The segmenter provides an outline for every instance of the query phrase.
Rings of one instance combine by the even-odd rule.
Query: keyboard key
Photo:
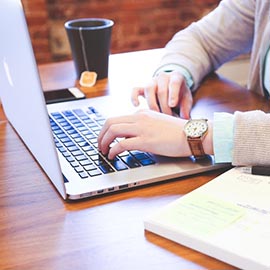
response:
[[[71,156],[70,156],[66,158],[69,163],[71,163],[75,161],[75,159]]]
[[[71,146],[75,146],[75,144],[71,141],[65,143],[64,144],[67,148]]]
[[[97,154],[99,152],[97,150],[91,149],[89,150],[85,150],[86,154],[89,156],[93,156]]]
[[[84,170],[81,166],[80,166],[78,166],[74,168],[76,172],[80,173],[85,171]]]
[[[118,171],[124,170],[128,169],[127,165],[121,160],[119,159],[113,159],[115,160],[111,161],[111,165]]]
[[[149,158],[145,159],[140,160],[140,162],[143,166],[147,166],[150,165],[155,164],[155,161]]]
[[[101,164],[99,167],[101,171],[105,174],[114,172],[113,168],[108,165],[109,164]]]
[[[82,154],[83,155],[75,156],[75,157],[77,161],[87,160],[88,158],[86,156]]]
[[[103,174],[97,169],[89,171],[88,170],[88,174],[92,177],[97,176]]]
[[[139,167],[141,166],[139,162],[133,157],[130,155],[126,156],[121,157],[121,158],[130,168],[134,168]]]
[[[75,161],[70,162],[70,163],[72,167],[76,167],[80,166],[78,162],[74,160]]]
[[[62,155],[67,158],[71,156],[71,155],[68,151],[64,151],[63,153],[62,151]]]
[[[79,162],[83,167],[87,165],[89,165],[93,163],[89,160],[83,160]]]
[[[77,151],[80,149],[75,145],[73,146],[71,146],[67,148],[70,152]]]
[[[87,149],[91,148],[91,147],[89,143],[85,141],[78,143],[78,145],[83,149]]]
[[[88,173],[84,171],[84,172],[79,173],[80,177],[83,178],[88,178],[89,177]]]
[[[86,171],[97,170],[94,164],[88,164],[90,165],[83,166]]]

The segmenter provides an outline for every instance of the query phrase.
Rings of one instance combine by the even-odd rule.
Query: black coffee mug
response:
[[[108,70],[112,28],[114,24],[112,20],[101,18],[85,18],[81,19],[77,19],[68,21],[65,23],[65,27],[69,41],[71,49],[73,59],[76,71],[77,77],[79,79],[83,71],[95,71],[97,74],[97,79],[102,79],[108,77]]]

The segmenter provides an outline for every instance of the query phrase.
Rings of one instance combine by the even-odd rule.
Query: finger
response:
[[[110,118],[106,120],[102,128],[99,133],[98,140],[98,146],[100,150],[102,147],[102,141],[105,134],[107,133],[111,126],[116,125],[122,123],[132,123],[135,121],[133,120],[134,116],[132,115],[124,115],[126,116],[114,117]]]
[[[140,102],[139,101],[139,96],[141,96],[145,97],[145,88],[143,87],[134,87],[131,94],[131,100],[134,106],[139,106]]]
[[[120,141],[116,143],[109,149],[108,156],[109,159],[113,159],[119,154],[125,151],[137,150],[144,151],[144,149],[139,146],[143,146],[142,145],[140,142],[140,141],[139,137],[130,137],[132,138],[127,138]]]
[[[168,90],[169,78],[170,76],[166,73],[164,72],[160,74],[157,79],[157,95],[160,111],[166,114],[167,114],[171,115],[172,113],[171,109],[168,104]]]
[[[111,125],[107,131],[103,136],[101,140],[99,145],[100,145],[99,149],[103,154],[107,154],[112,143],[118,138],[136,137],[139,130],[137,127],[137,125],[133,123],[116,123],[118,124]]]
[[[182,86],[185,88],[184,93],[181,100],[180,105],[180,116],[185,119],[189,119],[190,117],[190,113],[192,108],[193,102],[193,97],[190,89],[185,85],[186,86]]]
[[[157,111],[160,112],[156,94],[157,89],[157,85],[155,77],[152,82],[148,84],[148,85],[145,89],[145,97],[147,101],[148,105],[151,110]]]
[[[172,72],[170,77],[169,88],[168,105],[172,108],[176,107],[179,105],[182,95],[181,91],[185,90],[181,87],[184,85],[185,85],[185,80],[183,76],[177,72]]]

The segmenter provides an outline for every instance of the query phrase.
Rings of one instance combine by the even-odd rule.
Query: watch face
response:
[[[208,128],[207,121],[206,119],[200,119],[198,120],[189,120],[186,124],[184,128],[184,130],[186,134],[186,136],[194,138],[200,137],[206,132]]]

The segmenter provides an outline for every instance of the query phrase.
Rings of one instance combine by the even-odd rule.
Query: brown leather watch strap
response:
[[[196,158],[201,158],[205,156],[205,153],[203,147],[201,138],[192,138],[188,137],[187,139],[193,156]]]

